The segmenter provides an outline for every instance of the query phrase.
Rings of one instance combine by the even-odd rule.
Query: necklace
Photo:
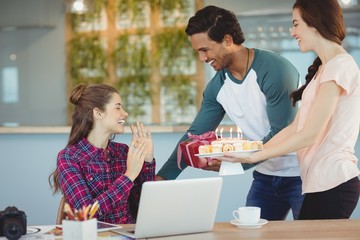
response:
[[[249,58],[249,48],[246,47],[247,51],[247,61],[246,65],[245,74],[246,74],[248,70]]]

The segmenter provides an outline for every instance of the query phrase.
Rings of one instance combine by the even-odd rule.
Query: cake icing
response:
[[[244,139],[234,138],[222,138],[212,141],[210,145],[203,145],[199,146],[199,150],[198,148],[200,154],[209,153],[213,153],[228,152],[234,151],[255,150],[259,150],[263,148],[263,142],[261,141],[252,141]]]

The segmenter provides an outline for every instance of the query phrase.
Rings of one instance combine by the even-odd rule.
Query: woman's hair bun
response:
[[[78,84],[72,91],[70,97],[70,101],[72,104],[77,105],[79,102],[82,95],[86,89],[87,88],[86,84],[82,83]]]

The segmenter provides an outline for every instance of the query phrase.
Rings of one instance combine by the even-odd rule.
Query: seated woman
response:
[[[155,161],[153,157],[153,143],[151,134],[141,123],[137,122],[136,126],[130,125],[133,136],[130,146],[112,141],[116,134],[124,133],[124,124],[128,114],[123,108],[122,101],[118,91],[109,85],[101,84],[88,86],[82,83],[73,89],[69,101],[75,105],[75,110],[72,116],[72,124],[69,139],[66,147],[58,153],[56,170],[48,177],[55,193],[61,191],[72,209],[79,209],[98,201],[100,207],[95,216],[98,220],[116,224],[135,223],[142,184],[146,181],[153,181],[155,177]]]

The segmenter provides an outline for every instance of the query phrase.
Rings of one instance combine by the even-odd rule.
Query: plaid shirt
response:
[[[127,155],[129,147],[127,145],[110,141],[106,152],[102,148],[97,148],[92,145],[84,138],[75,145],[69,146],[59,152],[57,162],[57,170],[59,174],[59,181],[62,192],[70,206],[75,209],[79,209],[83,206],[91,204],[98,200],[100,207],[95,216],[98,220],[116,224],[120,224],[135,223],[139,202],[142,183],[146,181],[154,181],[155,177],[155,160],[151,163],[145,162],[139,175],[133,183],[128,177],[124,175],[126,168]]]

